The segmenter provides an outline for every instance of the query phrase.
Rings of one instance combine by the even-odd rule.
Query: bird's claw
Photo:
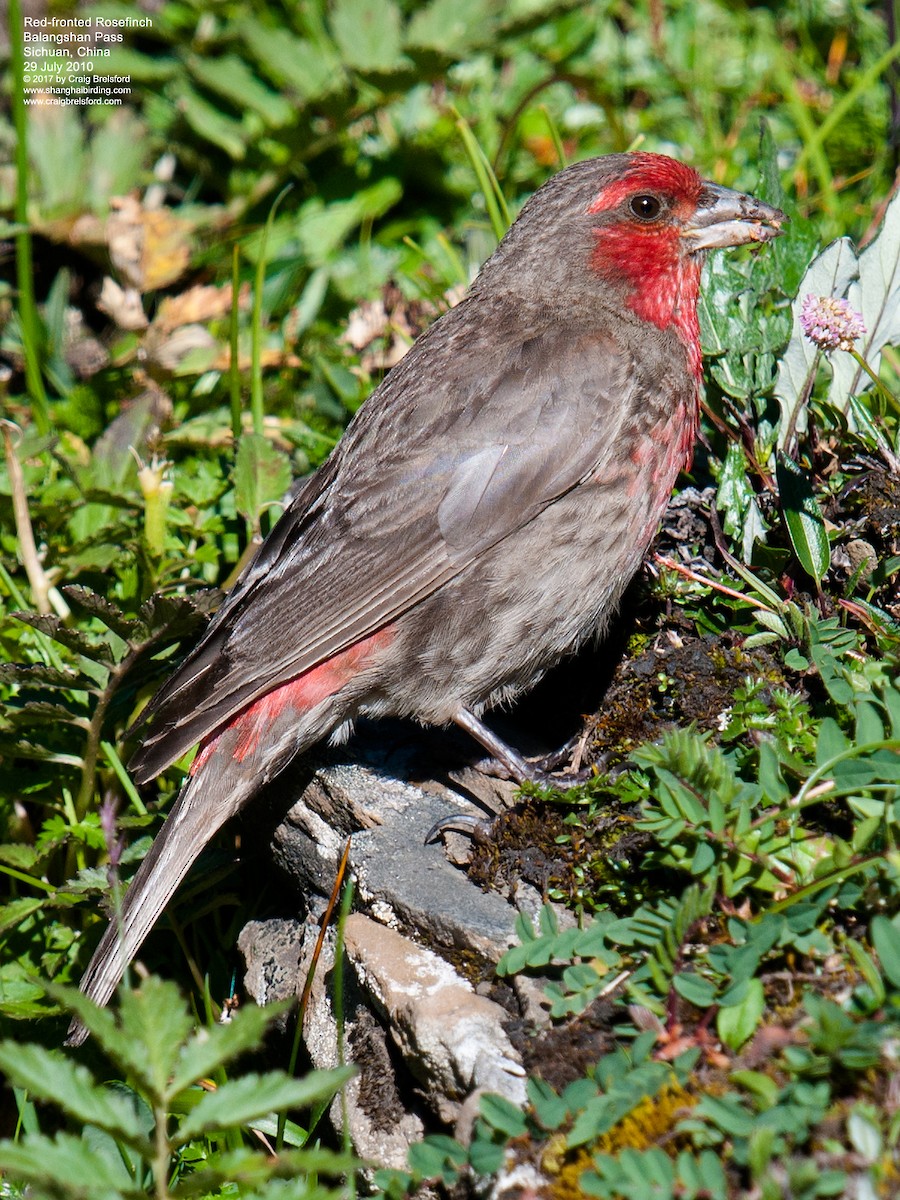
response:
[[[425,835],[424,844],[428,845],[437,842],[445,833],[456,832],[474,839],[488,832],[491,823],[485,823],[482,818],[473,815],[463,814],[453,814],[435,822]]]

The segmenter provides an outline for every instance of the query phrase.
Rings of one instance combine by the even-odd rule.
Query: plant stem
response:
[[[9,0],[9,21],[12,86],[12,110],[16,141],[15,159],[16,181],[15,220],[20,229],[15,238],[18,294],[18,312],[24,353],[26,382],[31,401],[35,424],[43,435],[51,431],[48,402],[40,369],[39,334],[40,325],[34,293],[31,234],[28,228],[28,139],[26,107],[24,100],[24,47],[21,35],[23,25],[21,0]]]
[[[235,450],[241,435],[242,425],[242,411],[239,362],[239,295],[240,281],[239,258],[239,246],[234,244],[232,256],[232,293],[230,319],[230,348],[229,385],[232,433]]]
[[[253,432],[262,437],[264,425],[264,405],[261,360],[261,332],[263,316],[263,297],[267,259],[268,242],[277,209],[282,199],[292,188],[294,184],[288,184],[281,191],[271,206],[261,240],[255,275],[251,325],[251,407]]]
[[[858,364],[874,383],[876,389],[896,412],[900,413],[900,403],[894,395],[889,390],[859,351],[854,348],[849,351]]]

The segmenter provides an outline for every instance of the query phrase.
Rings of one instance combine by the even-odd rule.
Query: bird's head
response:
[[[753,197],[703,180],[693,168],[666,156],[651,154],[624,155],[614,178],[602,186],[588,206],[594,241],[589,265],[602,280],[628,289],[627,305],[640,316],[663,328],[677,321],[686,305],[696,305],[702,259],[707,250],[768,241],[780,234],[785,214]]]
[[[599,312],[613,310],[678,334],[687,348],[692,367],[699,372],[699,340],[696,311],[702,262],[707,250],[770,240],[778,235],[787,217],[779,210],[748,195],[705,181],[692,167],[666,156],[648,153],[615,154],[580,162],[560,172],[531,198],[505,240],[518,264],[530,262],[531,289],[541,288],[552,305],[563,293],[582,311],[594,304]]]

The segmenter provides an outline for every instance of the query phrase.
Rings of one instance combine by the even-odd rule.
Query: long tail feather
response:
[[[82,992],[99,1004],[107,1004],[129,964],[197,857],[225,822],[238,811],[255,792],[259,782],[248,773],[227,769],[235,764],[226,760],[224,773],[217,762],[211,762],[187,783],[125,894],[120,914],[111,921],[90,962],[80,985]],[[68,1029],[66,1044],[75,1047],[85,1041],[88,1030],[75,1018]]]

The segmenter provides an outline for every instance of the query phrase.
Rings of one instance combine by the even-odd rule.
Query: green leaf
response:
[[[766,529],[747,469],[743,449],[735,441],[729,443],[719,480],[715,506],[723,513],[723,527],[730,536],[740,540],[742,557],[745,562],[750,562],[755,539],[764,535]]]
[[[473,46],[485,45],[491,38],[500,6],[493,0],[432,0],[414,11],[406,36],[407,47],[421,47],[437,51],[446,57],[461,56]]]
[[[62,1007],[76,1016],[84,1025],[106,1053],[111,1058],[127,1073],[133,1048],[131,1031],[121,1030],[114,1010],[97,1005],[78,989],[64,986],[47,981],[41,986]]]
[[[328,1101],[354,1074],[354,1068],[345,1067],[329,1071],[314,1071],[302,1078],[295,1078],[277,1070],[263,1075],[251,1073],[225,1083],[215,1091],[204,1094],[196,1106],[181,1123],[173,1140],[175,1145],[181,1145],[208,1131],[249,1124],[255,1118],[288,1108],[307,1107],[317,1101]]]
[[[690,1003],[700,1008],[706,1008],[716,1002],[716,989],[714,984],[709,980],[695,973],[683,972],[674,976],[672,982],[675,989],[680,995]]]
[[[757,978],[749,980],[742,1002],[738,1004],[719,1008],[717,1015],[717,1031],[721,1040],[733,1051],[738,1051],[755,1031],[765,1009],[765,999],[762,981]]]
[[[495,1129],[509,1137],[521,1136],[526,1130],[527,1126],[524,1114],[517,1106],[502,1096],[486,1093],[481,1098],[480,1112],[484,1119]]]
[[[243,125],[214,106],[192,87],[182,80],[177,86],[177,103],[187,122],[196,133],[224,151],[231,158],[239,162],[245,157],[248,137]]]
[[[98,1086],[87,1068],[75,1063],[60,1052],[48,1050],[38,1045],[4,1040],[0,1045],[0,1067],[11,1081],[20,1087],[26,1088],[36,1097],[53,1103],[78,1120],[98,1127],[132,1142],[139,1142],[149,1158],[153,1148],[144,1139],[142,1130],[133,1108],[123,1097],[104,1087]]]
[[[419,1142],[414,1142],[409,1148],[409,1164],[412,1170],[424,1178],[441,1178],[446,1182],[454,1182],[467,1159],[467,1153],[465,1148],[449,1136],[441,1134],[431,1134]]]
[[[21,1143],[0,1141],[0,1171],[12,1178],[38,1186],[45,1186],[51,1196],[65,1195],[67,1200],[120,1200],[124,1197],[145,1197],[145,1190],[136,1184],[130,1187],[124,1181],[123,1172],[94,1150],[83,1139],[59,1132],[54,1139],[41,1135],[32,1135]]]
[[[777,458],[776,474],[782,510],[793,548],[803,568],[820,586],[831,560],[830,547],[823,517],[807,477],[798,465],[780,452]]]
[[[878,914],[872,920],[870,928],[871,940],[880,961],[883,972],[894,987],[900,988],[900,929],[884,915]]]
[[[255,58],[259,68],[279,86],[287,86],[304,101],[310,101],[341,89],[345,83],[340,61],[334,53],[323,52],[323,48],[296,37],[285,27],[267,28],[256,17],[241,22],[236,28],[236,34],[242,44],[246,45]]]
[[[236,458],[234,475],[235,487],[235,504],[238,511],[256,526],[263,511],[271,504],[281,501],[290,486],[291,478],[290,460],[285,453],[277,449],[261,434],[249,433],[241,437]]]
[[[203,1035],[191,1039],[184,1047],[179,1057],[171,1083],[171,1093],[177,1094],[200,1079],[210,1075],[221,1065],[259,1044],[268,1025],[291,1007],[291,1000],[259,1007],[250,1005],[239,1009],[228,1023],[214,1025],[203,1031]]]
[[[335,0],[331,8],[330,22],[332,31],[345,63],[356,70],[391,72],[409,63],[401,53],[402,38],[399,6],[391,0]]]
[[[351,199],[332,202],[326,205],[321,199],[315,198],[303,206],[298,218],[291,218],[291,234],[299,239],[304,254],[313,267],[324,266],[330,255],[342,245],[353,229],[366,222],[375,220],[388,211],[402,196],[402,187],[397,179],[387,176],[369,187],[358,190]],[[248,255],[252,257],[255,245],[249,241],[245,245]]]
[[[262,83],[243,59],[234,54],[217,57],[206,57],[192,56],[189,62],[191,72],[198,81],[239,108],[243,107],[251,109],[260,115],[268,126],[276,128],[288,124],[293,116],[293,109],[286,99]]]

